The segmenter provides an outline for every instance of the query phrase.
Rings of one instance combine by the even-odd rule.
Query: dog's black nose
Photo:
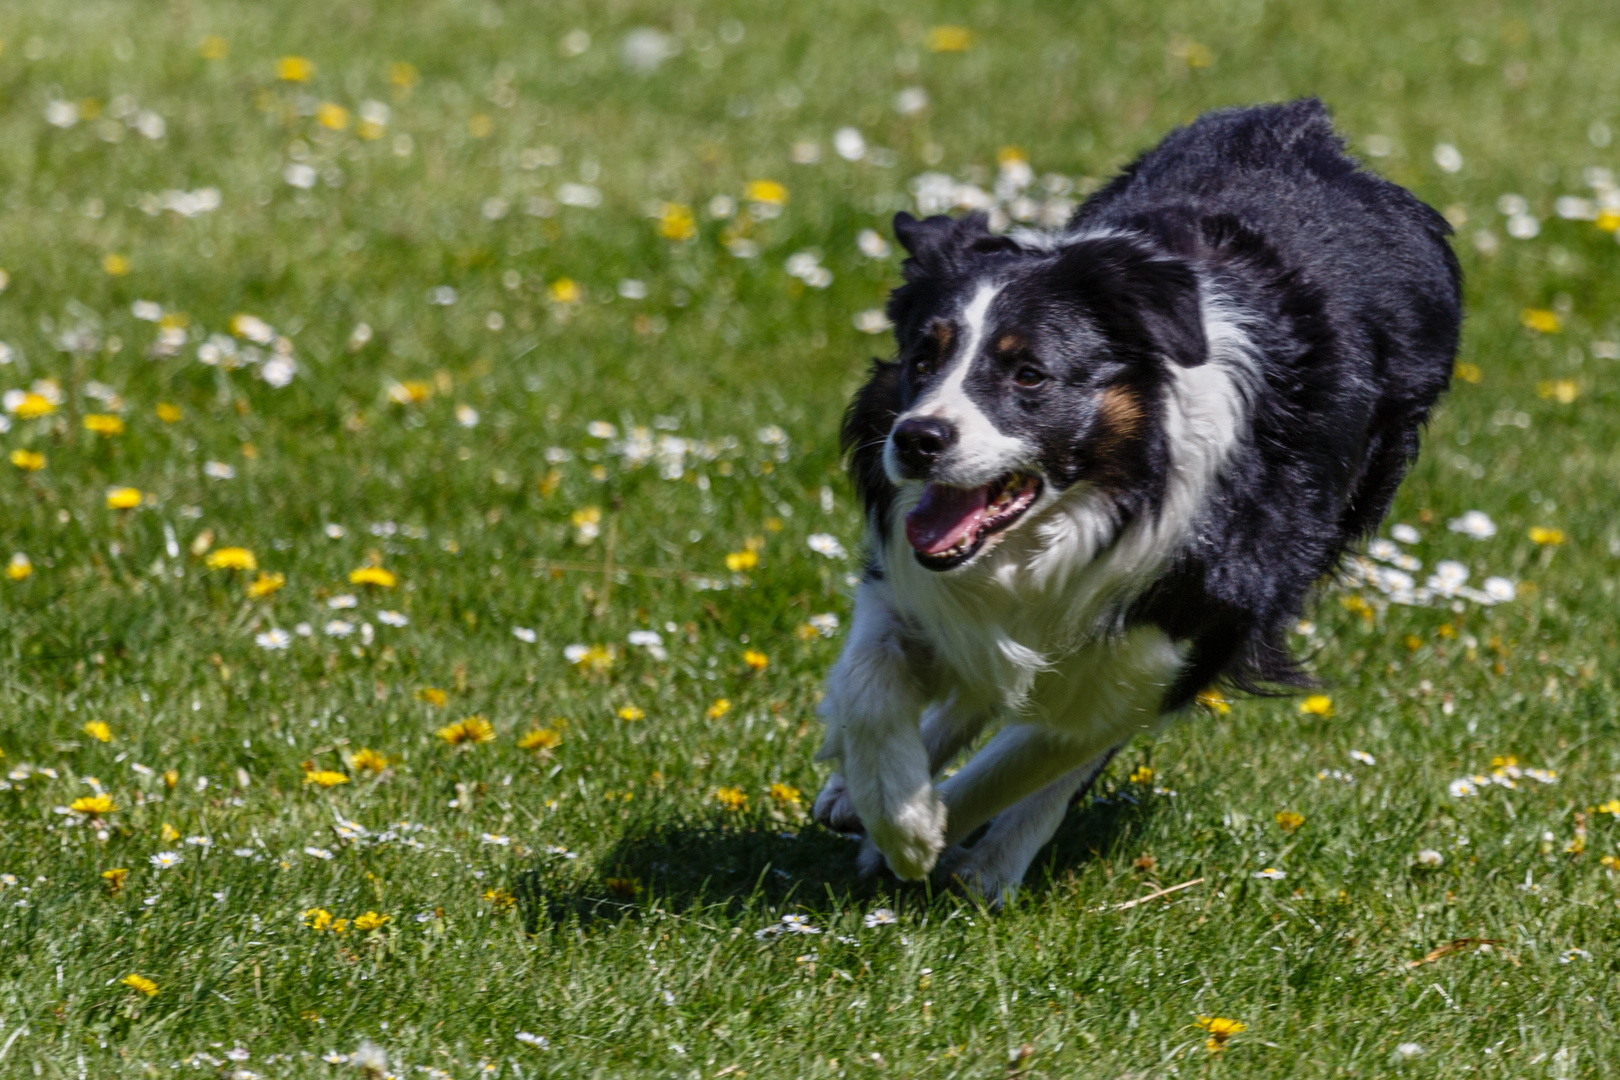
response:
[[[894,428],[891,437],[900,461],[905,468],[919,478],[924,477],[939,457],[955,443],[958,435],[953,424],[935,417],[921,417],[904,420]]]

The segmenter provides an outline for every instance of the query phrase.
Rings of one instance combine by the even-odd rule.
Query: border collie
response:
[[[1308,684],[1285,641],[1314,584],[1335,570],[1348,546],[1376,529],[1419,446],[1419,432],[1450,378],[1461,324],[1460,272],[1443,218],[1404,189],[1357,167],[1316,99],[1213,112],[1174,132],[1087,200],[1062,231],[992,234],[983,215],[894,218],[895,235],[910,255],[888,304],[899,348],[895,361],[877,361],[847,410],[842,438],[868,523],[869,557],[848,638],[819,709],[828,729],[818,759],[840,762],[816,803],[816,818],[832,829],[866,834],[860,865],[917,880],[938,869],[998,904],[1010,896],[1067,811],[1124,743],[1218,684],[1251,691]],[[954,775],[940,775],[988,727],[995,732]]]

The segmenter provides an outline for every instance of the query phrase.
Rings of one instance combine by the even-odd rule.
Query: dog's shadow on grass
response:
[[[959,882],[903,883],[886,873],[863,879],[856,870],[858,840],[836,834],[810,822],[790,827],[761,820],[740,821],[728,814],[708,818],[646,821],[633,825],[594,865],[594,873],[564,875],[536,869],[519,878],[514,889],[531,931],[569,922],[615,921],[656,910],[672,914],[706,911],[735,915],[748,908],[816,910],[868,906],[876,901],[962,892]],[[1113,859],[1158,809],[1159,798],[1141,803],[1127,794],[1086,800],[1071,810],[1055,837],[1038,856],[1026,877],[1023,896],[1033,903],[1092,861]]]
[[[892,881],[861,879],[855,869],[856,842],[810,823],[797,826],[719,815],[709,818],[650,821],[632,825],[595,864],[594,873],[565,877],[536,870],[520,880],[517,895],[531,924],[555,925],[576,917],[582,921],[621,919],[656,908],[671,913],[720,909],[734,914],[747,907],[817,907],[872,899],[896,884]]]

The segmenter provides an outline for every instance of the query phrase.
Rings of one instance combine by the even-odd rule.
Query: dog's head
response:
[[[1202,364],[1207,352],[1197,276],[1188,264],[1141,237],[1120,234],[1022,239],[991,234],[982,214],[917,220],[902,212],[895,219],[896,236],[911,255],[902,268],[906,281],[888,301],[899,349],[896,361],[879,362],[846,417],[845,437],[857,486],[882,529],[897,491],[910,486],[921,490],[905,521],[905,533],[921,566],[942,571],[965,565],[1076,484],[1100,485],[1123,494],[1162,475],[1165,450],[1160,389],[1175,367]]]

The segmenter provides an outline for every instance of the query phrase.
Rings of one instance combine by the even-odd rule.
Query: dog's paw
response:
[[[841,774],[834,773],[828,780],[816,799],[813,810],[814,819],[828,829],[844,834],[857,835],[864,834],[865,829],[849,795],[848,788]]]
[[[884,854],[869,837],[862,840],[857,858],[857,869],[859,876],[863,879],[871,879],[876,877],[885,870],[887,865]]]
[[[971,848],[954,847],[940,859],[937,877],[945,883],[979,898],[992,908],[999,909],[1013,902],[1021,885],[1027,865],[1012,865],[1000,850],[988,849],[982,842]]]
[[[866,823],[869,838],[882,853],[890,869],[903,880],[921,880],[933,869],[944,846],[947,808],[929,784],[921,789],[897,808],[895,812],[879,820]]]

